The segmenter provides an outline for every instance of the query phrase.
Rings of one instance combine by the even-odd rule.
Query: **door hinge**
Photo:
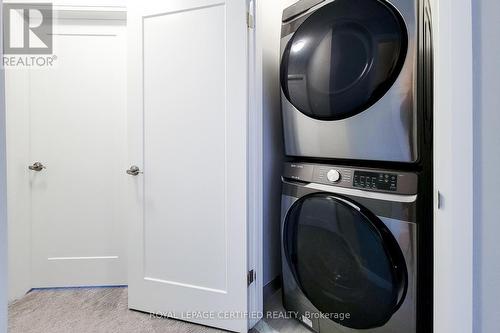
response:
[[[249,286],[254,282],[256,278],[256,274],[254,270],[250,270],[247,274],[247,285]]]
[[[248,11],[247,14],[247,24],[248,28],[253,29],[255,28],[255,21],[254,17],[252,13]]]

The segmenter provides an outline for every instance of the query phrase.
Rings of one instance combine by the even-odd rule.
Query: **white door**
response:
[[[247,35],[245,0],[201,0],[161,1],[147,0],[128,8],[129,42],[129,104],[131,143],[130,164],[136,164],[144,173],[130,177],[134,195],[133,203],[137,208],[137,215],[130,221],[129,300],[130,308],[239,332],[247,332],[247,200]]]
[[[70,12],[70,18],[62,18],[54,23],[54,53],[57,57],[52,69],[35,69],[30,71],[28,94],[30,103],[30,163],[41,162],[46,168],[40,171],[30,171],[32,194],[32,287],[88,286],[126,284],[126,217],[123,188],[128,176],[124,173],[127,153],[126,58],[125,21],[107,20],[94,20],[83,13]]]

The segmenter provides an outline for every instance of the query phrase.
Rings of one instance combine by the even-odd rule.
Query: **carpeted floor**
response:
[[[127,303],[127,288],[77,288],[69,289],[34,290],[21,299],[9,304],[9,333],[141,333],[222,333],[223,331],[170,319],[152,317],[148,314],[128,310]],[[266,319],[257,324],[251,333],[303,333],[310,332],[295,321],[279,319]],[[266,310],[282,310],[280,296],[275,295]]]
[[[80,333],[176,333],[218,333],[222,331],[174,320],[161,318],[153,318],[148,314],[127,310],[127,288],[78,288],[72,289],[34,290],[21,299],[9,305],[9,333],[67,333],[71,332]]]

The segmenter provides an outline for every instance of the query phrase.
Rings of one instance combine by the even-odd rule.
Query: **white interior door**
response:
[[[31,70],[29,74],[30,128],[30,163],[40,162],[47,168],[40,171],[30,171],[32,194],[32,287],[86,286],[126,284],[126,232],[123,187],[127,180],[124,172],[127,153],[126,60],[125,20],[94,20],[83,13],[71,12],[69,17],[57,19],[54,28],[54,53],[57,57],[54,68]]]
[[[248,328],[247,311],[247,101],[247,33],[245,0],[201,0],[161,1],[147,0],[128,7],[129,43],[129,101],[131,144],[130,163],[138,166],[144,173],[130,178],[135,194],[133,203],[137,208],[137,214],[130,223],[129,300],[130,308],[239,332],[246,332]]]

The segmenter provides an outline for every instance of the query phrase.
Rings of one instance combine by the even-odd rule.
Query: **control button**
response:
[[[340,180],[341,176],[341,175],[337,170],[331,169],[327,174],[327,179],[331,182],[338,182]]]

